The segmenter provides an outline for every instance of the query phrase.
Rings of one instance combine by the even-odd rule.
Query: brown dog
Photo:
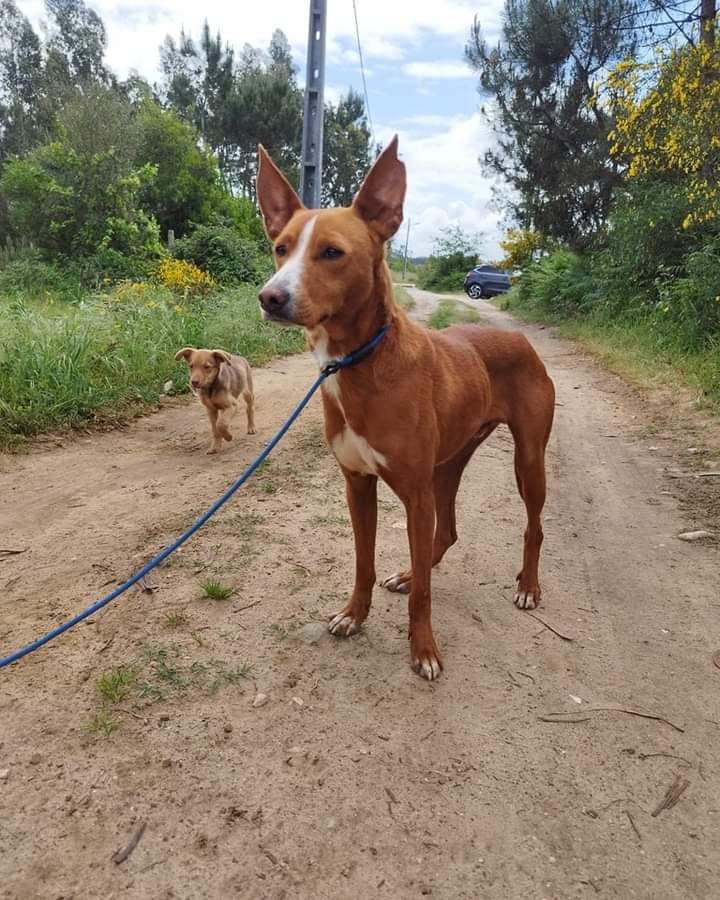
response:
[[[375,578],[374,562],[377,514],[377,479],[380,475],[405,504],[412,570],[394,575],[383,583],[390,590],[409,593],[410,650],[413,668],[429,680],[439,676],[443,664],[431,629],[431,570],[456,540],[455,499],[463,471],[478,446],[502,423],[508,424],[515,441],[515,473],[528,518],[515,604],[529,610],[539,602],[538,564],[542,535],[540,516],[545,498],[544,454],[554,414],[554,387],[540,359],[524,336],[466,324],[432,332],[411,321],[394,302],[391,278],[385,259],[385,242],[400,228],[406,185],[405,167],[398,157],[395,137],[372,167],[350,209],[308,210],[261,146],[257,191],[267,233],[274,246],[277,271],[259,294],[264,319],[303,326],[319,365],[355,350],[389,324],[387,335],[369,356],[322,383],[326,438],[345,476],[356,549],[355,585],[349,602],[329,623],[331,633],[344,637],[357,631],[368,615]]]
[[[254,413],[254,396],[251,369],[248,362],[242,357],[234,356],[223,350],[209,350],[186,347],[178,351],[175,356],[175,360],[186,359],[190,372],[190,384],[207,410],[213,437],[213,441],[207,453],[212,454],[216,453],[222,448],[222,440],[231,441],[232,437],[228,425],[238,406],[238,399],[241,394],[246,404],[248,434],[255,434]]]

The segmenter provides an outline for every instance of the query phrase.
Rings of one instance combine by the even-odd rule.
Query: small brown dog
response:
[[[247,433],[252,435],[256,432],[254,420],[254,397],[251,368],[247,360],[219,349],[209,350],[186,347],[178,351],[175,356],[175,360],[186,359],[190,372],[190,384],[207,410],[213,436],[213,443],[206,453],[211,454],[217,453],[222,447],[222,440],[231,441],[232,437],[228,427],[229,421],[238,408],[238,396],[242,395],[246,405],[247,419]]]

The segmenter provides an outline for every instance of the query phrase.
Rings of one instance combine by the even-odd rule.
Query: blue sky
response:
[[[492,41],[498,34],[503,0],[432,0],[356,0],[371,111],[377,139],[385,142],[396,132],[400,137],[400,152],[408,168],[407,218],[411,219],[410,247],[413,255],[426,254],[440,228],[454,224],[483,235],[478,246],[484,258],[498,257],[497,239],[503,231],[502,216],[492,205],[492,183],[484,176],[476,159],[493,141],[480,109],[476,78],[463,61],[463,49],[476,13],[486,34]],[[181,27],[197,36],[205,19],[237,48],[244,44],[265,47],[275,28],[282,28],[289,38],[304,81],[304,58],[307,38],[308,0],[235,0],[206,0],[201,5],[191,0],[86,0],[103,17],[109,36],[108,61],[122,77],[134,68],[150,80],[156,80],[160,44],[167,33],[177,35]],[[326,99],[334,100],[349,87],[362,90],[351,0],[328,0]],[[38,26],[43,18],[43,0],[18,0],[18,6]]]

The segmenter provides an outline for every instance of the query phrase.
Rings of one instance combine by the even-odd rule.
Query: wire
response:
[[[365,107],[369,124],[373,139],[374,146],[377,146],[377,141],[373,124],[370,108],[365,71],[360,36],[356,0],[352,0],[357,46],[360,64],[365,103]]]

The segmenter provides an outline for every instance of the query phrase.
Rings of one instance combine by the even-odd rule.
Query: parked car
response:
[[[494,296],[509,290],[511,286],[510,276],[491,265],[485,264],[476,267],[466,274],[464,285],[464,290],[470,298],[475,299]]]

